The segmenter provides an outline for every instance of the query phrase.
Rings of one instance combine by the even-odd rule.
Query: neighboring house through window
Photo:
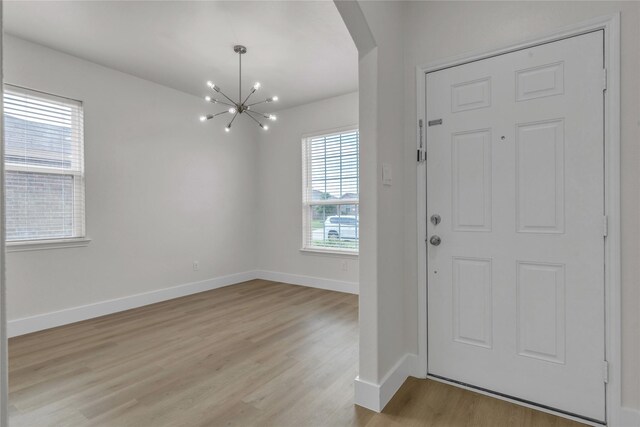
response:
[[[83,110],[81,102],[5,84],[4,95],[5,182],[6,218],[6,238],[8,242],[69,239],[85,237],[83,133]]]
[[[303,249],[323,251],[338,251],[348,253],[357,253],[359,248],[359,132],[354,126],[346,130],[320,134],[303,138]]]

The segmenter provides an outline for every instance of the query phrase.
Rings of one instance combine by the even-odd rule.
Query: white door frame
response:
[[[604,66],[607,70],[607,89],[604,96],[605,162],[605,213],[608,217],[608,234],[605,240],[605,312],[606,358],[609,363],[609,377],[606,386],[606,421],[609,426],[619,426],[623,421],[621,394],[621,291],[620,200],[620,13],[615,13],[563,28],[553,32],[518,43],[487,51],[475,52],[435,61],[416,67],[417,125],[420,119],[426,125],[425,108],[426,102],[425,81],[426,73],[527,48],[598,30],[604,30]],[[418,371],[421,377],[428,377],[427,353],[427,216],[426,177],[426,162],[419,161],[417,171],[418,302]],[[426,130],[424,124],[422,129],[416,128],[418,159],[423,158]]]

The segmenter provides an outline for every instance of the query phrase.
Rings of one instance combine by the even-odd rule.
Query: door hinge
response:
[[[608,217],[609,216],[605,215],[603,217],[603,236],[606,237],[608,236]]]
[[[607,360],[603,361],[603,379],[604,383],[608,383],[609,381],[609,364]]]
[[[608,86],[608,75],[607,70],[605,67],[603,70],[603,91],[606,91]]]

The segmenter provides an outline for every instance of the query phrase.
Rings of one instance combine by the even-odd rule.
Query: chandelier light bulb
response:
[[[199,119],[202,123],[203,122],[207,120],[207,117],[205,116],[200,116]]]
[[[264,125],[263,128],[265,131],[269,129],[268,125]]]
[[[212,89],[215,88],[215,84],[211,81],[207,81],[207,83],[206,83],[208,87]]]
[[[205,96],[205,101],[210,102],[211,102],[212,98],[209,96]]]
[[[268,116],[268,120],[269,119],[273,121],[276,121],[277,119],[276,115],[271,114],[271,115]]]
[[[232,107],[233,108],[229,108],[228,112],[232,114],[235,114],[237,112],[236,108]]]
[[[228,132],[230,132],[230,128],[228,125],[226,128],[225,126],[225,131]]]
[[[256,82],[253,86],[254,90],[258,90],[261,86],[262,85],[258,82]]]

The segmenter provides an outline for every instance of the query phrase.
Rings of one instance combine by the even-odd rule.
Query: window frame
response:
[[[311,139],[321,137],[325,137],[353,132],[358,132],[358,154],[360,151],[360,143],[359,128],[358,124],[350,125],[311,133],[303,134],[301,140],[302,176],[302,244],[300,251],[309,253],[353,257],[357,258],[359,255],[360,225],[359,200],[359,194],[357,199],[338,199],[316,200],[309,200],[308,197],[311,184],[308,180],[309,175],[308,170],[310,161],[310,157],[308,153],[308,144]],[[309,236],[311,236],[311,224],[309,210],[312,206],[317,206],[319,205],[356,205],[358,208],[358,249],[319,247],[321,246],[313,246],[309,240]],[[358,182],[360,177],[358,168]]]
[[[14,172],[68,176],[73,176],[73,195],[82,194],[81,201],[74,197],[72,206],[74,219],[78,217],[82,220],[73,222],[73,235],[69,237],[62,237],[39,239],[7,240],[6,247],[8,252],[63,248],[87,246],[91,240],[87,237],[86,228],[85,166],[84,157],[85,146],[84,131],[84,105],[83,101],[9,83],[3,83],[3,95],[8,91],[19,94],[36,96],[42,99],[60,103],[66,101],[70,104],[75,104],[80,111],[80,115],[71,114],[71,129],[77,129],[78,139],[78,159],[73,161],[71,167],[67,169],[52,166],[36,165],[27,166],[6,160],[6,156],[11,153],[5,148],[3,161],[5,172]],[[5,117],[5,112],[3,108],[2,115],[3,122]],[[3,143],[6,147],[6,141],[3,137]]]

